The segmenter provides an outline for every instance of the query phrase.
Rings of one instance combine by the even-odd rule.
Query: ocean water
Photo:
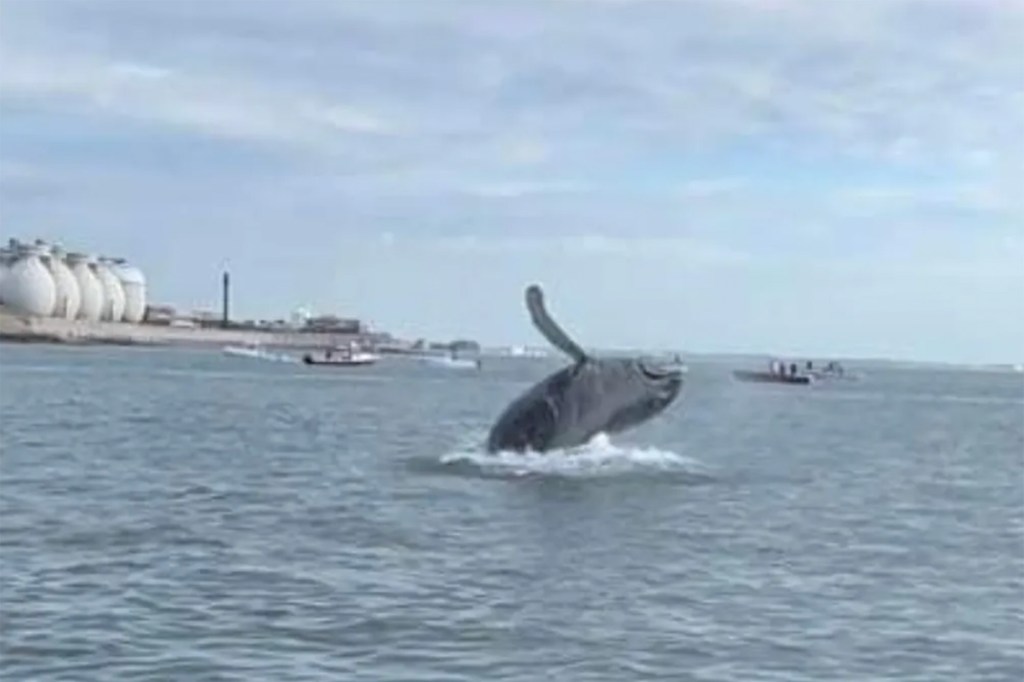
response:
[[[558,365],[558,361],[494,360],[479,375],[396,360],[357,370],[306,368],[191,350],[37,347],[0,345],[0,680],[513,680],[606,681],[647,680],[919,680],[923,682],[1024,679],[1024,382],[1021,375],[958,371],[870,369],[863,381],[803,387],[739,384],[722,364],[692,364],[682,398],[666,415],[634,431],[563,454],[487,457],[477,448],[493,418],[514,395]]]

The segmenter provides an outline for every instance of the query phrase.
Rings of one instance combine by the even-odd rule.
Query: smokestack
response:
[[[228,272],[224,270],[222,278],[222,327],[227,328],[230,320],[229,309],[230,277]]]

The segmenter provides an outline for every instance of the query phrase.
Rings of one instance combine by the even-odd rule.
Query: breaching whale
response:
[[[526,304],[533,323],[547,341],[570,357],[574,363],[546,377],[510,403],[492,426],[487,441],[487,452],[532,450],[537,452],[582,445],[599,433],[613,434],[637,426],[660,413],[674,401],[680,392],[683,382],[681,370],[655,360],[637,357],[603,358],[587,354],[547,313],[541,288],[534,284],[526,288]]]

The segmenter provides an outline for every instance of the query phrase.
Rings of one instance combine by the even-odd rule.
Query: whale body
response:
[[[488,452],[529,450],[539,452],[582,445],[599,433],[613,434],[638,426],[664,411],[679,396],[683,383],[681,370],[653,359],[640,357],[614,358],[595,357],[585,352],[547,313],[541,288],[537,284],[526,288],[526,302],[533,324],[551,344],[569,356],[573,363],[549,375],[511,402],[496,420],[489,432],[487,446]]]

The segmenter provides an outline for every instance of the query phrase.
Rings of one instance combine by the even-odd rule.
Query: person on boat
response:
[[[795,362],[790,363],[790,376],[796,377],[797,373],[797,366]]]

